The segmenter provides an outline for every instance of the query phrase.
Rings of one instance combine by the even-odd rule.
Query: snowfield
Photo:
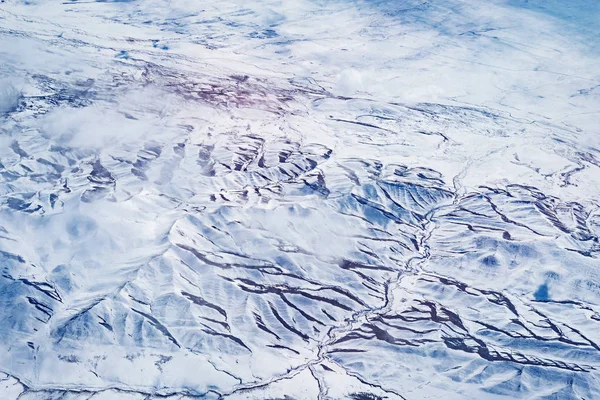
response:
[[[153,0],[87,1],[5,0],[0,7],[0,400],[287,399],[408,399],[600,399],[600,27],[599,1],[454,0],[257,1]]]

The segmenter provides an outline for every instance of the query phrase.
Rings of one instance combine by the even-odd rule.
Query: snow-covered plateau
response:
[[[193,0],[2,0],[0,8],[0,400],[317,399],[381,400],[600,399],[600,1],[596,0]]]

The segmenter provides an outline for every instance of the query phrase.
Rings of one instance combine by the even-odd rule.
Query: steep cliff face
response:
[[[50,3],[6,0],[0,7],[0,399],[180,399],[203,398],[254,399],[589,399],[600,398],[600,206],[600,78],[597,28],[588,21],[599,10],[591,3],[585,16],[553,3],[460,1],[258,2],[119,1]]]

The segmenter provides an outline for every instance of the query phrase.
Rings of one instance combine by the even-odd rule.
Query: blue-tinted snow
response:
[[[596,2],[520,1],[251,1],[72,1],[62,2],[5,0],[0,9],[0,399],[189,399],[193,398],[262,399],[589,399],[600,398],[600,272],[598,235],[600,231],[600,77]]]

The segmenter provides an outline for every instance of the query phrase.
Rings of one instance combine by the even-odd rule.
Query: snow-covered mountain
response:
[[[180,0],[92,1],[4,0],[0,8],[0,399],[356,399],[600,399],[600,38],[598,1],[450,0],[392,0],[196,1]]]

